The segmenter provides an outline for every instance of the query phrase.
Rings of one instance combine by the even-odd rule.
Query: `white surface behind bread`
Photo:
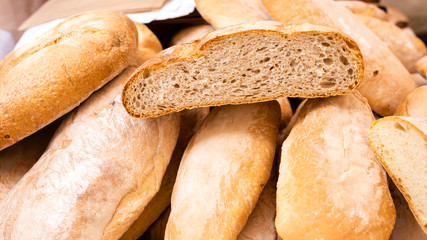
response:
[[[359,93],[349,95],[307,100],[300,110],[297,117],[296,122],[287,138],[283,143],[277,189],[277,204],[276,229],[281,239],[327,239],[331,240],[354,239],[388,240],[395,221],[395,211],[387,184],[386,174],[367,142],[369,124],[374,121],[374,117],[366,101]]]
[[[143,120],[130,117],[121,104],[120,93],[127,79],[134,69],[129,69],[112,82],[91,97],[64,121],[53,138],[47,150],[35,165],[10,192],[0,205],[0,239],[118,239],[139,215],[149,201],[159,189],[161,180],[175,145],[179,129],[179,115],[175,114],[160,118]]]
[[[385,169],[407,201],[412,212],[425,233],[427,233],[427,152],[427,118],[402,117],[396,116],[391,116],[379,120],[371,124],[369,135],[369,144],[378,157]]]

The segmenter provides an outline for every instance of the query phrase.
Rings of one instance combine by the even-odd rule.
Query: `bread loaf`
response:
[[[137,240],[147,229],[162,213],[170,204],[172,191],[175,181],[182,156],[192,135],[200,128],[202,122],[209,112],[209,108],[197,108],[195,109],[185,110],[180,113],[180,131],[177,143],[168,166],[165,173],[159,190],[147,205],[136,221],[129,228],[121,238],[121,240]]]
[[[418,37],[411,34],[405,31],[389,22],[384,21],[371,17],[357,15],[360,20],[385,43],[388,48],[394,53],[406,68],[409,72],[413,73],[417,71],[415,66],[417,61],[422,57],[427,54],[427,50],[425,44]]]
[[[135,22],[133,23],[135,24],[138,34],[138,46],[135,57],[134,57],[130,63],[130,65],[137,67],[162,50],[162,46],[160,42],[156,36],[148,27],[143,24]]]
[[[377,113],[383,116],[392,115],[397,107],[403,102],[407,95],[417,87],[409,73],[396,57],[378,37],[365,26],[347,9],[336,2],[329,0],[262,0],[265,6],[275,20],[290,23],[311,23],[330,27],[342,31],[347,34],[356,41],[360,48],[363,56],[365,69],[364,74],[364,81],[358,89],[362,95],[366,97],[372,109]]]
[[[427,86],[421,86],[414,90],[396,110],[395,114],[393,115],[400,116],[408,116],[418,118],[427,118]]]
[[[184,154],[173,191],[171,205],[171,212],[167,226],[165,239],[235,239],[244,226],[259,197],[264,186],[268,182],[274,155],[276,138],[278,131],[280,116],[280,109],[276,101],[263,103],[220,106],[211,111],[198,132],[192,138]]]
[[[17,142],[23,138],[35,132],[66,113],[81,103],[94,91],[98,89],[117,75],[126,67],[135,53],[137,45],[137,35],[135,26],[132,21],[123,14],[111,11],[98,11],[85,13],[71,17],[37,39],[7,55],[0,63],[0,76],[2,80],[0,84],[0,150]]]
[[[368,141],[372,149],[376,154],[389,175],[407,201],[411,210],[424,232],[427,233],[427,196],[426,192],[427,174],[427,163],[426,159],[427,153],[427,118],[421,118],[392,116],[378,120],[371,124]]]
[[[237,104],[273,100],[283,96],[303,97],[323,97],[349,93],[358,86],[362,77],[363,67],[360,53],[356,44],[350,39],[338,32],[310,25],[287,25],[270,21],[233,26],[212,32],[200,40],[167,49],[143,64],[127,83],[123,93],[123,103],[128,112],[134,117],[154,117],[189,108],[221,105],[226,104]]]
[[[369,125],[374,119],[366,100],[361,97],[358,92],[351,95],[309,100],[302,106],[297,117],[296,122],[282,147],[281,160],[277,188],[277,204],[276,229],[281,239],[328,239],[332,240],[351,239],[360,239],[385,240],[389,239],[395,220],[395,211],[387,184],[386,174],[368,145],[367,140]]]
[[[271,17],[263,5],[261,0],[196,0],[196,6],[198,11],[205,20],[214,27],[218,29],[234,25],[249,23],[258,21],[271,20]]]
[[[186,28],[178,32],[171,40],[171,46],[172,46],[183,43],[192,41],[201,38],[211,32],[215,30],[211,25],[207,24],[203,25],[198,25]]]
[[[10,192],[0,205],[0,239],[118,239],[140,214],[146,205],[159,189],[162,178],[168,164],[178,136],[179,126],[179,116],[174,114],[160,118],[143,120],[130,117],[124,109],[121,103],[120,93],[127,79],[134,69],[129,69],[112,82],[91,97],[62,123],[42,157]]]
[[[381,20],[388,21],[387,13],[377,6],[378,5],[366,3],[362,1],[350,1],[346,0],[344,1],[337,1],[338,4],[343,6],[349,10],[354,14],[360,15],[368,17],[373,17]]]

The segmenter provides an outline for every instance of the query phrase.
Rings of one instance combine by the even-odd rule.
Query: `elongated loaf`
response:
[[[263,5],[261,0],[196,0],[196,6],[198,11],[201,15],[206,21],[217,29],[223,28],[228,26],[249,23],[259,21],[269,20],[273,19],[271,17]]]
[[[421,86],[414,90],[396,110],[395,114],[393,115],[400,116],[408,116],[418,118],[427,118],[427,86]]]
[[[373,17],[381,20],[388,21],[387,13],[376,5],[363,2],[364,1],[355,1],[347,0],[345,1],[337,1],[337,4],[341,5],[348,9],[349,10],[354,14],[360,15],[368,17]]]
[[[268,182],[275,151],[275,142],[278,131],[280,118],[280,109],[278,103],[274,101],[263,103],[221,106],[213,109],[203,123],[202,127],[192,138],[184,154],[173,191],[171,205],[171,212],[166,230],[165,239],[235,239],[244,226],[260,195],[264,186]]]
[[[304,97],[323,97],[349,93],[359,85],[363,74],[363,68],[361,56],[357,46],[353,41],[340,33],[329,29],[310,25],[287,25],[269,20],[250,24],[233,26],[212,32],[200,40],[176,46],[165,50],[142,65],[127,83],[123,93],[123,103],[128,112],[134,117],[154,117],[189,108],[230,104],[237,104],[273,100],[283,96]]]
[[[411,34],[405,31],[393,24],[389,22],[380,20],[375,18],[357,15],[360,20],[385,43],[388,48],[394,53],[406,68],[409,72],[413,73],[417,71],[415,66],[417,61],[422,57],[427,54],[427,50],[425,44],[418,37]]]
[[[362,95],[366,97],[372,109],[377,113],[383,116],[392,115],[398,106],[403,102],[407,95],[417,87],[409,73],[399,60],[376,35],[365,26],[357,17],[344,7],[332,0],[262,0],[265,6],[275,20],[290,23],[308,23],[326,26],[342,31],[347,34],[356,41],[360,48],[363,56],[365,69],[364,74],[364,81],[358,89]]]
[[[137,46],[137,33],[134,23],[122,13],[110,11],[100,11],[81,14],[69,18],[39,38],[9,54],[0,63],[0,134],[0,150],[35,132],[71,110],[85,100],[91,93],[99,88],[116,76],[127,66],[135,54]]]
[[[34,166],[11,191],[0,205],[0,239],[118,239],[141,213],[146,205],[159,189],[162,178],[168,164],[178,136],[179,126],[179,116],[174,114],[160,118],[143,120],[130,117],[126,112],[121,103],[120,93],[127,79],[134,69],[128,69],[110,84],[92,96],[63,122],[53,138],[47,150]]]
[[[395,211],[387,184],[386,174],[367,143],[369,124],[374,121],[374,117],[365,99],[356,92],[351,95],[309,100],[302,106],[290,134],[283,144],[277,189],[277,204],[276,227],[279,236],[283,239],[328,239],[332,240],[349,239],[355,239],[388,240],[392,231],[395,220]]]
[[[180,133],[177,142],[169,164],[164,175],[159,191],[156,194],[147,205],[136,221],[129,228],[121,238],[123,240],[137,240],[147,229],[162,213],[170,204],[172,191],[175,181],[182,156],[192,135],[200,128],[202,122],[209,112],[209,108],[197,108],[195,109],[191,109],[180,112]]]
[[[407,201],[411,210],[424,232],[427,233],[427,173],[427,118],[420,118],[391,116],[379,120],[371,124],[368,142],[372,149],[376,154],[389,175]]]
[[[134,22],[135,25],[138,33],[138,47],[134,59],[133,57],[129,65],[132,65],[138,67],[143,63],[163,49],[161,44],[156,35],[145,25],[140,23]]]
[[[5,149],[0,152],[0,203],[16,183],[22,178],[37,161],[43,153],[47,146],[59,123],[57,120],[55,122],[44,128],[36,133]]]

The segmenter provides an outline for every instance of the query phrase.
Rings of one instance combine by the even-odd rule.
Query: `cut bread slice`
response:
[[[397,187],[401,191],[408,203],[410,208],[421,227],[427,234],[427,119],[414,118],[410,117],[401,117],[393,116],[380,119],[371,125],[368,142]]]
[[[197,41],[175,46],[165,50],[142,65],[125,86],[122,97],[124,106],[130,115],[137,117],[154,117],[189,108],[268,101],[287,96],[294,97],[324,97],[351,93],[360,84],[363,74],[362,56],[357,45],[352,39],[337,31],[322,27],[307,24],[299,25],[291,25],[270,21],[262,21],[248,24],[237,25],[215,31]]]

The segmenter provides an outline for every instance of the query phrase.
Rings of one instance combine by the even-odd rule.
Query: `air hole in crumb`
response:
[[[295,60],[291,60],[290,65],[292,67],[296,65],[296,64]]]
[[[373,72],[373,75],[374,77],[378,75],[379,73],[379,71],[377,70]]]
[[[323,61],[326,65],[331,65],[333,62],[333,60],[329,58],[324,58]]]
[[[406,129],[399,123],[395,123],[394,126],[395,128],[402,131],[406,131]]]
[[[235,83],[237,81],[234,79],[230,81],[232,82],[230,83]]]
[[[297,52],[300,53],[302,52],[302,49],[297,49]]]
[[[223,79],[222,83],[226,83],[228,81],[224,80]]]
[[[208,68],[208,71],[212,72],[215,71],[215,68]]]
[[[259,48],[255,51],[257,52],[265,50],[267,47],[261,47],[263,48]]]
[[[329,40],[333,40],[334,39],[330,36],[326,38]]]
[[[347,70],[348,74],[351,75],[353,74],[353,69],[351,68]]]
[[[260,70],[258,69],[251,71],[256,74],[259,74],[260,72]]]
[[[320,43],[324,46],[329,47],[330,45],[330,44],[326,42],[324,42]]]
[[[341,62],[345,65],[348,65],[349,63],[347,58],[343,56],[340,56],[339,58]]]
[[[264,59],[260,60],[259,64],[260,63],[264,63],[269,61],[270,59],[270,57],[265,57]]]
[[[319,56],[322,58],[325,57],[325,56],[322,52]]]
[[[172,85],[176,88],[180,88],[180,86],[181,85],[177,84]]]
[[[247,86],[245,85],[240,85],[241,88],[247,88]]]
[[[329,88],[334,87],[336,83],[334,78],[329,78],[329,79],[321,81],[319,84],[322,88]]]
[[[144,71],[143,74],[143,78],[145,79],[149,77],[150,75],[149,71]]]

